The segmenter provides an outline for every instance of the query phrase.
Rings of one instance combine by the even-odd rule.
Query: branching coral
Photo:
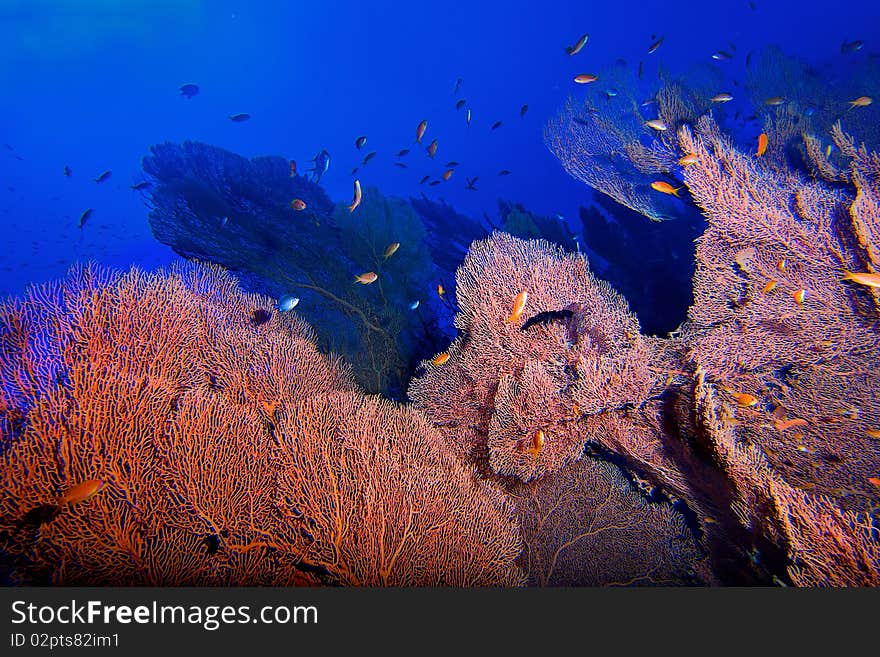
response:
[[[378,583],[517,584],[521,577],[513,562],[518,551],[516,527],[497,492],[477,484],[415,411],[398,410],[354,392],[349,371],[317,351],[309,328],[294,315],[273,313],[267,298],[241,293],[231,276],[216,269],[188,265],[168,273],[110,275],[92,267],[73,270],[63,282],[33,289],[24,300],[7,302],[0,309],[2,404],[4,410],[0,513],[0,548],[18,582],[70,584],[253,584]],[[81,484],[103,483],[91,498],[66,500]],[[315,546],[343,546],[330,556]],[[320,524],[325,518],[345,524]]]
[[[730,479],[737,496],[731,506],[745,526],[786,550],[789,559],[787,570],[792,581],[800,586],[880,586],[880,529],[868,514],[842,510],[827,496],[810,494],[789,485],[771,468],[756,446],[739,443],[734,436],[734,426],[728,421],[723,401],[702,370],[698,370],[695,382],[695,403],[697,428],[717,462]]]
[[[427,293],[433,265],[421,238],[425,232],[418,218],[405,202],[382,197],[376,189],[367,189],[360,207],[352,214],[344,206],[335,207],[320,187],[301,176],[290,177],[288,162],[278,157],[247,159],[205,144],[186,142],[182,145],[166,144],[153,147],[152,154],[144,159],[144,169],[156,182],[150,198],[150,223],[156,237],[184,256],[214,262],[241,273],[261,291],[278,297],[291,293],[301,299],[298,309],[315,328],[321,345],[352,362],[358,382],[369,391],[400,396],[410,364],[427,351],[421,344],[427,332],[420,318],[409,310],[411,303]],[[353,285],[355,275],[383,269],[378,285],[370,287]],[[402,244],[398,253],[386,261],[382,254],[394,242]],[[289,206],[295,198],[305,202],[301,212]]]
[[[825,135],[842,116],[848,132],[856,134],[872,148],[880,147],[880,132],[875,112],[850,110],[848,103],[860,96],[879,97],[880,93],[880,71],[876,62],[869,58],[840,61],[833,66],[820,69],[809,66],[774,47],[767,47],[751,56],[745,87],[749,92],[757,113],[773,121],[782,116],[798,117],[802,130],[813,135]]]
[[[544,142],[570,175],[634,211],[656,222],[684,214],[688,210],[678,200],[654,191],[650,187],[652,182],[665,179],[672,173],[681,154],[674,136],[678,126],[694,122],[710,105],[709,96],[694,84],[686,88],[678,82],[669,80],[663,83],[646,102],[636,98],[631,81],[615,91],[614,103],[606,103],[590,96],[582,103],[570,97],[558,115],[547,124],[544,133]],[[658,121],[657,128],[649,127],[647,120]]]
[[[278,458],[278,508],[309,541],[305,544],[306,560],[333,573],[342,584],[380,586],[517,584],[521,576],[513,564],[521,549],[509,505],[500,491],[474,480],[472,473],[450,450],[440,448],[442,439],[422,416],[410,409],[349,393],[314,397],[294,409],[285,408],[277,424]]]
[[[683,519],[666,504],[649,502],[623,477],[614,465],[582,457],[559,471],[537,481],[516,486],[511,493],[516,502],[526,546],[523,559],[531,584],[542,586],[613,586],[668,585],[696,583],[703,568],[699,551]]]
[[[868,480],[880,470],[880,457],[869,431],[880,424],[880,411],[873,399],[880,380],[876,369],[878,316],[871,291],[842,280],[845,270],[862,271],[877,217],[873,192],[861,192],[855,204],[850,193],[800,179],[793,173],[740,154],[704,118],[695,131],[681,130],[682,148],[697,156],[698,163],[686,170],[686,184],[709,219],[709,227],[698,243],[695,300],[684,335],[692,360],[729,390],[728,399],[748,441],[758,444],[773,465],[790,483],[830,495],[851,508],[869,509],[878,493]],[[735,395],[753,395],[757,402],[737,403]],[[855,176],[871,175],[854,159]],[[863,254],[849,247],[855,242],[867,245]]]
[[[640,336],[638,323],[620,296],[590,274],[585,259],[542,241],[524,241],[496,232],[488,240],[474,244],[456,276],[459,308],[455,324],[461,333],[448,350],[452,357],[441,365],[428,364],[429,372],[410,386],[410,396],[441,429],[447,439],[485,471],[527,481],[556,470],[580,453],[586,438],[584,425],[600,426],[609,416],[637,407],[662,386],[664,373],[651,370],[654,347]],[[522,292],[529,294],[523,314],[517,321],[508,322],[515,297]],[[540,430],[544,438],[541,448],[529,447]]]

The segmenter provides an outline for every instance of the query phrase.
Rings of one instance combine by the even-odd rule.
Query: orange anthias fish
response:
[[[290,206],[293,210],[300,211],[306,209],[306,203],[301,199],[298,198],[291,201]]]
[[[880,488],[880,477],[869,477],[867,481],[877,488]]]
[[[872,97],[866,96],[860,96],[854,100],[849,102],[850,108],[848,109],[852,109],[856,107],[865,107],[871,105],[873,101]]]
[[[795,418],[788,420],[777,420],[773,423],[776,429],[781,432],[793,427],[800,426],[805,426],[809,423],[805,419],[801,418]]]
[[[354,182],[354,194],[352,202],[348,207],[351,214],[356,209],[360,205],[362,198],[362,192],[360,182],[356,179]]]
[[[444,172],[442,176],[443,180],[448,181],[452,176],[454,172],[454,170],[453,169],[449,169]]]
[[[545,435],[542,429],[538,429],[532,436],[526,451],[533,456],[538,456],[541,452],[545,444]]]
[[[662,44],[665,37],[661,36],[658,40],[651,44],[648,49],[648,54],[653,54],[660,46]]]
[[[664,181],[655,181],[651,183],[651,188],[657,191],[665,194],[669,194],[674,196],[679,197],[678,192],[685,187],[674,188],[668,183]]]
[[[58,499],[58,505],[71,505],[88,499],[97,493],[103,488],[104,484],[103,480],[99,479],[93,479],[82,482],[71,487],[62,495]]]
[[[689,154],[684,156],[677,161],[680,166],[689,166],[698,163],[698,158],[696,154]]]
[[[765,102],[768,106],[778,106],[783,104],[787,101],[784,97],[778,96],[767,98]]]
[[[660,131],[666,131],[668,128],[667,124],[661,119],[653,119],[645,122],[646,126],[654,129]]]
[[[400,248],[400,243],[395,242],[389,245],[386,249],[383,255],[385,259],[390,257]]]
[[[427,127],[427,120],[423,120],[418,124],[416,134],[416,142],[420,143],[426,131]]]
[[[803,305],[804,302],[807,296],[807,291],[804,289],[799,289],[792,294],[795,300],[799,305]]]
[[[585,84],[594,82],[598,80],[598,76],[591,74],[578,74],[574,79],[575,82],[579,84]]]
[[[880,439],[880,429],[869,429],[865,431],[865,435],[868,437],[876,439]]]
[[[431,143],[426,149],[429,157],[433,158],[435,156],[438,146],[438,140],[434,139]]]
[[[297,175],[297,166],[295,160],[290,160],[290,177],[296,177]]]
[[[846,280],[870,287],[875,288],[880,288],[880,274],[867,272],[854,272],[846,271],[842,280]]]
[[[777,287],[777,281],[771,279],[762,287],[762,293],[766,294],[770,292]]]
[[[442,298],[445,294],[445,290],[442,284],[438,284],[437,289],[438,296]]]
[[[431,361],[433,365],[438,366],[445,364],[449,360],[450,356],[449,352],[444,352],[436,356],[436,357]]]
[[[378,275],[374,272],[370,271],[355,277],[355,282],[365,285],[373,283],[378,279]]]
[[[574,45],[566,48],[566,51],[570,57],[571,56],[578,54],[586,44],[589,37],[589,34],[584,34]]]
[[[759,401],[757,397],[753,395],[746,393],[732,393],[732,396],[740,406],[749,407],[755,406]]]
[[[768,138],[766,133],[760,133],[758,140],[758,144],[756,154],[756,156],[760,157],[764,155],[767,149],[768,145]]]
[[[528,297],[528,291],[521,291],[515,298],[510,315],[506,318],[505,323],[513,323],[517,322],[521,319]]]

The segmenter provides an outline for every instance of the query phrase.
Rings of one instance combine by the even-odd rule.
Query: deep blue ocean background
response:
[[[141,159],[155,142],[197,140],[247,156],[274,155],[296,159],[302,169],[321,148],[331,152],[331,168],[322,182],[334,202],[351,199],[352,171],[366,152],[377,151],[376,159],[358,174],[364,186],[377,186],[387,195],[441,197],[469,216],[496,215],[499,198],[520,203],[535,213],[572,218],[592,197],[589,188],[568,176],[543,144],[542,127],[569,96],[585,92],[571,81],[576,73],[604,71],[620,59],[633,69],[644,60],[646,79],[657,74],[658,66],[679,74],[699,64],[722,66],[731,80],[742,74],[744,53],[773,44],[832,75],[854,57],[876,57],[880,49],[880,3],[870,0],[837,3],[785,0],[613,3],[506,1],[438,2],[323,2],[154,0],[2,0],[0,7],[0,230],[0,295],[21,294],[27,284],[59,277],[73,261],[90,259],[116,267],[165,265],[176,256],[151,236],[143,195],[129,187],[143,178]],[[417,123],[429,120],[429,136],[440,140],[435,162],[420,154],[408,170],[392,166],[398,150],[412,147]],[[448,159],[462,163],[452,182],[431,188],[417,184],[424,174],[440,175]],[[591,36],[582,53],[570,59],[563,50],[585,32]],[[866,48],[846,58],[840,54],[841,42],[862,39]],[[464,97],[474,113],[470,128],[453,104]],[[177,93],[182,83],[198,83],[201,92],[190,100]],[[737,48],[731,62],[712,62],[710,54]],[[76,223],[87,206],[95,210],[83,232]],[[480,176],[479,192],[465,190],[465,177]],[[645,54],[653,36],[665,38],[656,54]],[[242,111],[252,116],[246,123],[231,122],[228,116]],[[369,139],[360,153],[352,144],[359,134]],[[93,178],[110,169],[112,178],[98,185]],[[452,93],[458,77],[463,80],[458,96]],[[523,103],[530,106],[524,119],[518,114]]]

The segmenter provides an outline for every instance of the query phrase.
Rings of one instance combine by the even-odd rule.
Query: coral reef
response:
[[[455,277],[459,309],[455,322],[460,334],[447,350],[451,357],[442,365],[426,364],[427,374],[411,383],[409,393],[417,408],[424,410],[454,446],[484,472],[530,480],[558,469],[579,455],[585,441],[583,424],[646,400],[654,386],[661,390],[664,376],[649,369],[654,347],[641,337],[637,321],[618,294],[590,274],[584,256],[566,253],[545,241],[523,241],[503,233],[493,233],[488,240],[474,243]],[[508,322],[515,297],[524,291],[529,294],[521,320]],[[528,444],[539,429],[546,437],[541,451],[529,450]]]
[[[801,132],[826,137],[835,123],[843,119],[848,133],[858,135],[872,149],[880,148],[880,132],[875,115],[869,112],[849,111],[848,102],[860,96],[880,97],[880,66],[874,58],[849,58],[832,66],[814,67],[783,53],[778,47],[770,46],[751,55],[744,86],[748,91],[757,116],[765,127],[778,120],[799,125],[791,136],[799,137]],[[790,148],[800,151],[801,145],[791,140],[786,140]]]
[[[502,493],[478,481],[416,412],[361,395],[341,361],[318,353],[311,329],[294,314],[274,312],[269,298],[242,293],[229,273],[191,264],[166,273],[112,274],[93,267],[74,268],[62,282],[33,288],[25,298],[0,305],[3,441],[0,511],[0,552],[13,581],[21,583],[148,585],[212,584],[515,585],[524,577],[514,562],[520,551],[517,527]]]
[[[701,555],[683,519],[669,505],[650,502],[611,464],[580,457],[562,470],[534,482],[515,486],[511,493],[516,502],[526,547],[522,559],[533,586],[639,586],[707,583]]]
[[[681,215],[688,211],[681,201],[670,195],[657,195],[649,186],[656,180],[672,179],[679,156],[675,135],[677,128],[695,119],[708,109],[710,93],[708,83],[703,90],[697,85],[690,85],[686,88],[676,81],[664,81],[649,100],[641,103],[631,86],[621,87],[613,105],[589,96],[582,102],[570,97],[558,115],[545,126],[544,142],[570,175],[635,212],[654,221],[664,221]],[[647,121],[659,121],[656,128],[648,125]]]
[[[871,259],[877,227],[877,194],[869,184],[857,197],[845,190],[835,189],[739,153],[705,117],[692,129],[681,131],[682,148],[696,155],[699,162],[686,170],[685,179],[697,203],[705,210],[710,224],[698,243],[694,288],[695,300],[683,336],[688,346],[688,360],[735,395],[753,395],[756,403],[738,404],[728,396],[744,440],[759,445],[774,468],[794,485],[834,497],[847,508],[869,509],[877,500],[877,489],[868,480],[880,471],[880,455],[869,431],[880,425],[880,411],[874,393],[880,383],[876,366],[878,356],[876,292],[841,279],[847,270],[860,271],[877,265]],[[865,153],[852,159],[852,177],[877,180],[877,159]]]
[[[374,189],[366,189],[362,204],[353,214],[341,205],[335,207],[320,187],[301,176],[290,177],[288,161],[278,157],[247,159],[202,143],[155,145],[142,166],[155,183],[150,195],[150,223],[156,238],[184,256],[214,262],[239,273],[259,292],[277,297],[292,293],[301,299],[298,309],[315,329],[320,344],[352,362],[357,381],[365,390],[400,396],[411,366],[435,347],[430,314],[411,312],[410,303],[428,296],[434,278],[432,261],[422,239],[425,232],[419,219],[405,202],[384,198]],[[370,286],[353,285],[355,276],[368,271],[381,272],[378,284]],[[392,258],[384,258],[385,249],[396,242],[402,246]],[[301,212],[289,206],[294,199],[301,199],[306,206]]]

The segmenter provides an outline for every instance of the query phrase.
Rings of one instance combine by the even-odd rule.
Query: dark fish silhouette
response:
[[[501,127],[502,123],[502,121],[498,120],[500,121],[497,121],[491,126],[491,130],[495,130],[500,127]]]
[[[149,189],[152,187],[152,183],[148,181],[144,181],[135,184],[130,187],[133,190],[137,191],[141,191]]]
[[[179,89],[179,95],[189,99],[195,96],[199,93],[199,89],[198,85],[189,83],[182,85]]]
[[[429,180],[431,176],[427,175],[420,180],[419,184],[423,184]]]
[[[462,78],[458,77],[456,81],[453,92],[454,95],[457,94],[461,87],[463,82]]]
[[[395,162],[394,165],[400,168],[407,168],[407,166],[405,163],[401,162]]]
[[[360,150],[365,145],[367,141],[367,137],[365,136],[360,136],[355,140],[355,144],[356,148]]]
[[[72,173],[72,171],[69,166],[65,165],[63,172],[66,177],[71,177]]]
[[[434,186],[439,185],[441,181],[439,180],[434,180],[429,183],[430,186]]]
[[[250,119],[250,115],[246,113],[238,113],[229,116],[230,121],[238,123],[246,121]]]
[[[524,104],[520,109],[520,118],[524,118],[528,110],[528,104]]]
[[[375,157],[377,153],[375,151],[367,154],[364,158],[362,162],[362,165],[366,165],[369,161]]]
[[[455,107],[456,110],[460,110],[466,104],[466,100],[464,99],[460,99],[460,100],[456,102]]]
[[[511,172],[508,170],[504,169],[500,171],[499,172],[498,176],[505,176],[510,175]]]
[[[88,219],[89,219],[93,212],[93,208],[88,208],[80,215],[79,220],[79,228],[82,229]]]
[[[111,177],[112,171],[108,170],[102,173],[93,180],[97,183],[101,183],[105,181]]]
[[[859,51],[864,47],[864,42],[860,40],[855,40],[851,42],[844,41],[841,46],[841,54],[847,54]]]
[[[574,315],[573,311],[566,309],[559,310],[545,311],[537,314],[529,319],[521,326],[520,331],[524,331],[533,326],[540,324],[548,324],[557,321],[563,321],[572,318]]]
[[[258,326],[262,325],[266,323],[270,320],[272,316],[272,312],[260,308],[253,311],[251,318],[251,322],[254,326]]]
[[[478,176],[473,178],[466,178],[466,185],[465,189],[474,191],[478,191],[475,186],[476,182],[477,182],[479,178]]]
[[[407,155],[411,151],[408,149],[402,149],[397,153],[397,157],[399,158]]]

